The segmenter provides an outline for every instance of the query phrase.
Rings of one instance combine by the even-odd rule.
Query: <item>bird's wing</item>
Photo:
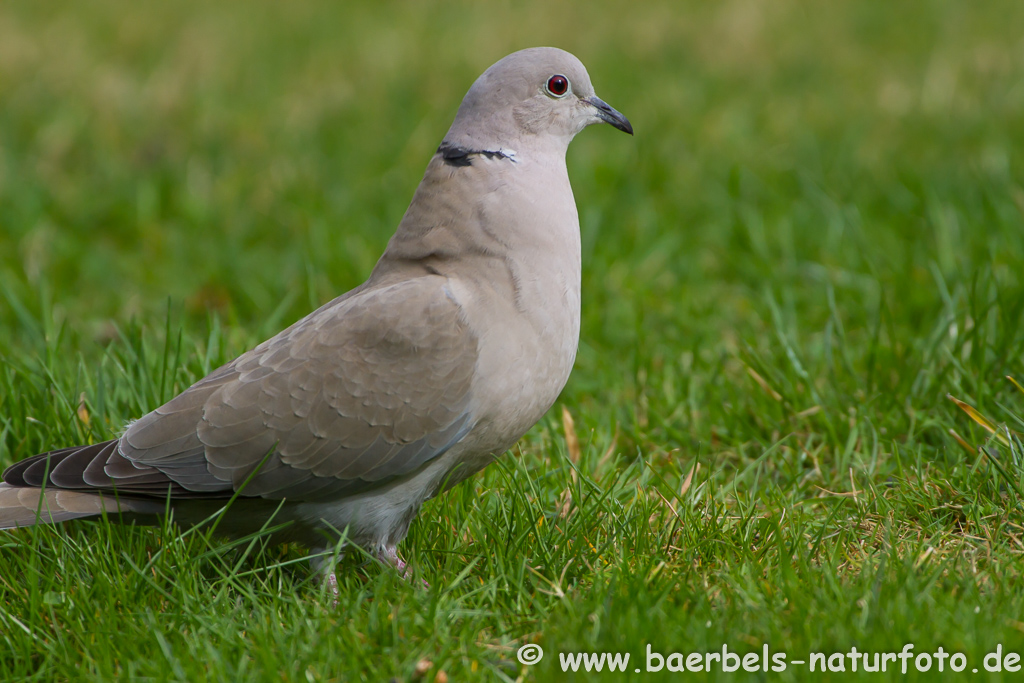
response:
[[[11,468],[9,480],[17,484],[40,482],[48,471],[51,485],[76,489],[114,488],[124,495],[166,495],[169,487],[172,497],[224,497],[244,487],[241,495],[311,500],[361,492],[411,472],[446,451],[474,425],[470,390],[477,359],[477,340],[466,325],[444,278],[432,275],[356,291],[325,306],[199,382],[163,406],[133,423],[114,448],[113,442],[41,456]]]

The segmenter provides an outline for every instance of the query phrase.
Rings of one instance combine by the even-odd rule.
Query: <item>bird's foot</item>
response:
[[[335,574],[332,570],[325,578],[326,583],[331,591],[333,596],[332,601],[332,608],[336,608],[338,605],[338,597],[340,593],[339,591],[337,579]]]
[[[341,559],[342,555],[326,557],[322,554],[310,557],[310,562],[314,571],[318,573],[321,581],[325,584],[331,592],[332,596],[332,608],[337,608],[338,604],[338,597],[340,594],[338,583],[334,570],[337,563]]]
[[[396,571],[403,579],[408,580],[412,578],[413,571],[411,566],[409,565],[398,555],[396,546],[395,545],[385,546],[378,552],[378,559],[384,564],[393,567]],[[426,588],[430,585],[424,580],[420,579],[422,586]]]

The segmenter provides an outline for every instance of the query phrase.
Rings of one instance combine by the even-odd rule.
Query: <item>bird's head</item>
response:
[[[633,130],[627,118],[596,95],[585,67],[574,55],[556,48],[542,47],[522,50],[508,55],[487,69],[474,83],[463,100],[444,144],[470,150],[496,150],[509,147],[526,138],[553,136],[568,145],[569,141],[586,126],[596,123],[608,123],[619,130],[632,134]]]

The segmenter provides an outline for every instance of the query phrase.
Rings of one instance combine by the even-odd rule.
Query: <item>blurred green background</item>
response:
[[[682,339],[707,326],[707,311],[715,311],[717,335],[744,324],[765,287],[790,286],[811,315],[825,311],[823,288],[831,283],[840,303],[882,298],[898,309],[898,324],[912,324],[940,304],[936,274],[955,281],[987,264],[1014,282],[1022,252],[1020,169],[1014,156],[1024,134],[1023,8],[1017,3],[916,2],[831,4],[737,0],[723,3],[148,3],[5,3],[0,16],[0,261],[4,286],[30,303],[41,288],[59,305],[58,319],[102,336],[101,320],[160,314],[168,297],[198,319],[210,310],[251,325],[288,300],[283,316],[289,320],[362,280],[379,254],[468,85],[487,65],[516,48],[551,44],[573,51],[587,64],[600,94],[635,120],[637,138],[590,130],[574,144],[569,157],[586,245],[587,343],[632,345],[634,318],[644,315]],[[9,306],[0,316],[4,336],[23,334]]]
[[[583,234],[583,330],[577,366],[562,399],[582,437],[584,470],[627,506],[648,498],[640,484],[691,499],[683,541],[669,517],[647,550],[679,584],[651,598],[633,547],[610,539],[610,561],[577,561],[567,578],[594,602],[565,611],[527,571],[517,586],[532,602],[486,606],[519,621],[481,617],[491,643],[534,633],[549,646],[615,646],[627,631],[639,643],[675,630],[719,644],[742,624],[748,639],[808,647],[913,638],[982,649],[1005,637],[1020,643],[1020,592],[1021,470],[1019,442],[995,440],[945,398],[949,392],[1014,428],[1024,427],[1021,395],[1003,376],[1024,377],[1024,4],[1016,0],[815,3],[795,0],[519,2],[33,2],[0,3],[0,465],[72,440],[109,438],[123,423],[366,277],[392,232],[468,86],[488,65],[517,48],[554,44],[584,61],[600,96],[631,118],[636,137],[591,127],[574,142],[567,155]],[[473,521],[483,494],[512,490],[523,470],[536,473],[538,488],[525,497],[556,519],[568,475],[561,419],[556,411],[522,442],[522,464],[497,465],[422,513],[430,521],[448,513],[469,523],[416,525],[405,548],[444,577],[460,571],[430,551],[498,553],[502,532]],[[369,680],[409,675],[422,652],[392,644],[390,663],[364,669]],[[749,526],[781,513],[797,567]],[[466,681],[479,674],[472,644],[445,659]],[[696,461],[708,487],[687,493],[682,483]],[[967,594],[985,609],[969,637]],[[480,584],[507,576],[481,559]],[[567,575],[553,560],[541,569],[549,581]],[[908,562],[880,566],[874,553],[890,552]],[[604,598],[623,609],[594,621]],[[27,606],[8,595],[8,614],[24,616]],[[863,608],[852,594],[892,598]],[[159,353],[184,339],[164,369]],[[98,677],[125,670],[92,663]]]

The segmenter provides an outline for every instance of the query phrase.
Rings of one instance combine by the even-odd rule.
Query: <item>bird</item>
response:
[[[591,124],[606,123],[632,136],[629,119],[597,96],[581,60],[560,48],[540,47],[516,51],[490,66],[469,88],[395,231],[367,280],[206,376],[163,405],[129,423],[117,439],[54,450],[17,461],[3,472],[0,488],[0,528],[7,529],[102,515],[115,522],[153,524],[169,511],[178,526],[200,526],[222,511],[216,532],[237,538],[262,531],[272,521],[271,543],[298,542],[320,557],[340,544],[353,544],[404,574],[409,569],[396,550],[424,502],[463,481],[506,453],[552,406],[568,380],[578,348],[581,307],[581,246],[578,213],[568,174],[565,152],[574,136]],[[332,566],[327,579],[336,585]]]

